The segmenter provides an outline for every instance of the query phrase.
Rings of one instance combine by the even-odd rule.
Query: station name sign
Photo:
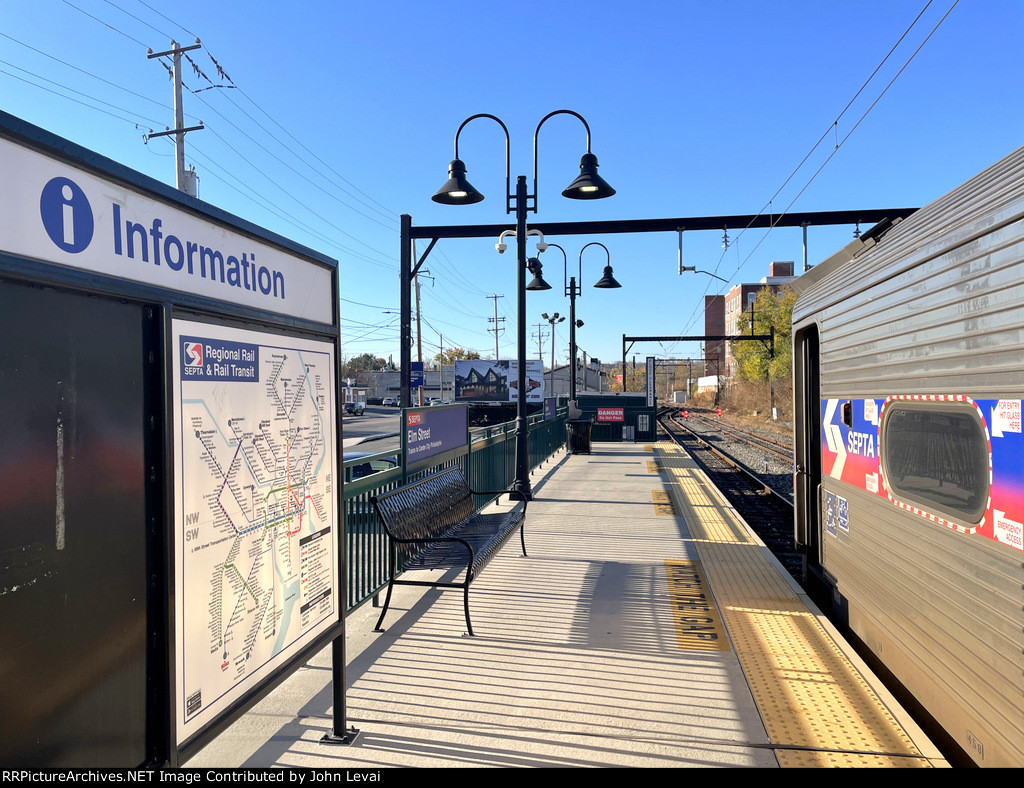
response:
[[[461,406],[431,407],[404,411],[404,429],[403,440],[405,456],[410,464],[468,445],[468,407]]]
[[[0,200],[5,220],[0,226],[0,251],[73,268],[322,323],[333,323],[331,269],[297,253],[244,233],[226,223],[155,197],[149,192],[77,166],[11,140],[0,138],[0,165],[4,186]]]

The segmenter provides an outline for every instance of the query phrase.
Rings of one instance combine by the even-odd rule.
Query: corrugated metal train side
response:
[[[1024,518],[1024,451],[1020,417],[1024,384],[1024,154],[1023,147],[879,236],[859,240],[794,283],[801,294],[794,310],[797,536],[807,549],[809,567],[832,587],[854,632],[977,764],[988,766],[1024,766],[1024,553],[1020,535]]]

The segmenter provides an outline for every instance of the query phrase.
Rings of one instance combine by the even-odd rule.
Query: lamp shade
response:
[[[551,289],[551,285],[544,280],[542,276],[542,266],[538,258],[530,258],[527,263],[527,267],[530,272],[534,274],[533,280],[525,286],[525,290],[530,291],[547,290]]]
[[[484,199],[484,195],[478,192],[466,179],[466,167],[460,159],[453,159],[449,166],[449,178],[441,188],[432,196],[432,200],[439,203],[453,205],[478,203]]]
[[[604,267],[603,276],[593,287],[598,288],[607,289],[612,288],[620,288],[621,284],[617,282],[613,276],[613,272],[612,267],[609,265]]]
[[[597,173],[598,165],[597,157],[593,154],[588,152],[581,157],[580,174],[561,194],[565,197],[575,199],[599,199],[615,195],[615,190]]]

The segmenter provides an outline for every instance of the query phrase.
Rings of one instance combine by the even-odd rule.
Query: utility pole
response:
[[[500,360],[498,339],[499,334],[505,330],[499,327],[499,323],[504,322],[505,318],[499,318],[497,308],[497,299],[505,296],[495,294],[486,298],[494,300],[494,318],[488,318],[488,321],[494,323],[494,328],[487,331],[495,333],[495,361]]]
[[[203,123],[192,127],[184,128],[184,112],[183,108],[181,58],[182,53],[201,48],[201,42],[197,37],[195,45],[180,47],[176,41],[171,40],[171,49],[163,52],[155,53],[148,49],[148,59],[163,57],[168,55],[172,56],[172,80],[174,84],[174,100],[175,128],[159,132],[150,131],[147,138],[175,135],[176,181],[176,189],[197,197],[195,170],[185,171],[184,136],[186,132],[204,129]]]
[[[422,269],[415,274],[414,281],[415,285],[416,313],[417,351],[417,358],[421,365],[423,360],[422,351],[422,338],[421,323],[420,300],[420,289],[419,276],[422,274],[426,275],[430,274],[429,269]],[[424,388],[421,386],[417,392],[417,402],[419,406],[423,406]],[[416,256],[415,249],[415,240],[413,240],[413,256],[414,260]],[[433,277],[429,277],[433,283]]]
[[[538,331],[535,335],[538,341],[538,355],[542,360],[544,355],[543,351],[544,327],[545,323],[538,323],[537,326]]]

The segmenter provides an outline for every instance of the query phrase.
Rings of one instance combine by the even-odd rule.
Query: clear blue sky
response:
[[[145,54],[199,38],[205,47],[191,56],[206,78],[186,70],[187,88],[234,85],[185,94],[186,124],[204,121],[207,129],[187,135],[187,161],[199,172],[201,199],[340,260],[343,352],[398,357],[399,214],[409,213],[415,225],[514,223],[504,210],[504,137],[495,123],[478,119],[463,132],[459,151],[485,201],[465,208],[436,205],[429,199],[446,178],[456,129],[467,116],[484,112],[498,115],[511,131],[511,174],[532,177],[533,136],[539,120],[554,109],[572,109],[588,119],[601,173],[619,192],[607,201],[574,202],[559,195],[577,173],[586,135],[577,120],[563,115],[544,124],[539,137],[539,221],[602,220],[920,206],[941,195],[1024,143],[1024,3],[1020,0],[706,1],[497,3],[490,0],[413,2],[211,0],[6,0],[0,7],[0,109],[173,185],[173,143],[166,137],[143,143],[144,132],[172,125],[171,86],[164,68]],[[703,295],[726,292],[729,286],[709,276],[677,273],[677,236],[669,234],[549,237],[568,251],[571,276],[583,244],[597,240],[608,247],[621,290],[593,290],[606,259],[600,247],[589,247],[583,259],[584,294],[577,302],[579,348],[608,362],[621,358],[622,336],[700,334]],[[493,356],[493,295],[498,295],[500,357],[515,357],[515,256],[494,252],[495,239],[440,241],[425,266],[433,279],[422,279],[425,357],[453,344]],[[736,283],[759,281],[773,260],[802,261],[801,230],[729,230],[730,247],[722,250],[722,232],[686,233],[683,261]],[[538,356],[536,333],[543,312],[567,313],[561,255],[554,249],[541,256],[552,291],[528,294],[529,355]],[[851,240],[854,227],[809,230],[809,261],[815,264]],[[698,356],[697,342],[636,346],[637,358]],[[555,334],[556,364],[567,356],[567,322]],[[546,322],[543,359],[551,362]],[[231,79],[219,77],[212,55]]]

